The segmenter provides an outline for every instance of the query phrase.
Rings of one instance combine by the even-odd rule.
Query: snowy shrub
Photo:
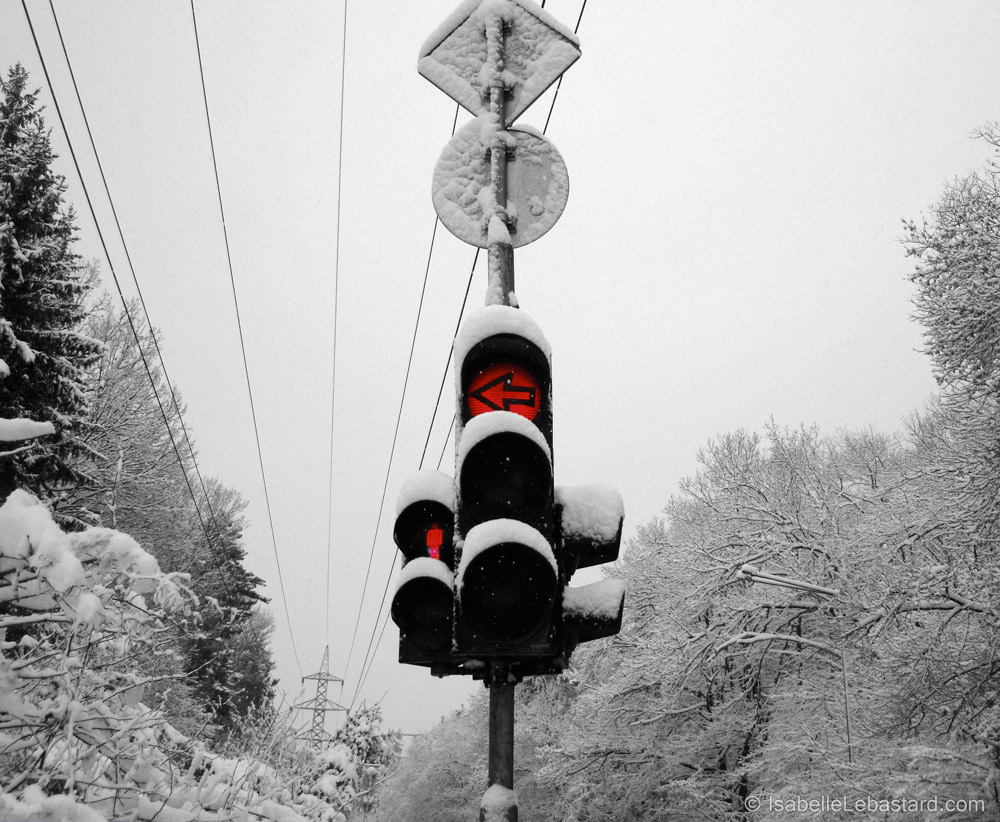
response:
[[[40,795],[69,794],[109,817],[136,803],[140,794],[159,791],[173,779],[174,760],[184,753],[184,739],[165,722],[162,715],[141,703],[145,688],[157,678],[143,674],[138,661],[169,652],[163,638],[174,635],[195,604],[183,575],[161,573],[155,560],[128,536],[106,528],[66,534],[54,523],[49,509],[31,494],[17,489],[0,508],[0,771],[4,792],[0,807],[4,818],[19,818],[18,802],[34,807],[32,818],[63,818],[63,805],[33,801]]]
[[[166,673],[149,675],[156,657],[175,657],[175,639],[197,621],[196,602],[185,574],[163,574],[154,559],[126,534],[102,527],[66,534],[55,523],[48,508],[30,493],[15,490],[0,510],[0,820],[79,822],[127,818],[143,822],[223,822],[253,818],[287,822],[343,822],[359,807],[370,808],[379,777],[399,752],[399,734],[382,732],[379,708],[363,708],[349,716],[326,749],[318,751],[296,739],[289,720],[263,707],[250,727],[223,756],[176,729],[161,710],[146,706],[143,699],[165,680],[184,679],[174,665],[163,665]]]

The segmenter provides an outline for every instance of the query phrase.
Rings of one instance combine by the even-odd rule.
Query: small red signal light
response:
[[[542,393],[538,380],[528,369],[515,363],[503,362],[490,365],[477,372],[469,383],[466,392],[466,401],[469,414],[474,417],[487,412],[501,410],[513,412],[525,417],[530,421],[535,419],[541,408]]]
[[[436,524],[432,524],[428,530],[426,536],[426,545],[430,558],[440,560],[440,551],[444,538],[444,530]]]

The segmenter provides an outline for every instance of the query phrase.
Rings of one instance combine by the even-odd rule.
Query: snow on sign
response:
[[[432,186],[432,202],[443,224],[457,237],[470,245],[487,248],[492,244],[496,221],[490,221],[496,209],[491,181],[491,169],[488,151],[492,135],[488,116],[484,115],[461,128],[446,146],[435,168]],[[558,221],[568,203],[569,181],[567,168],[561,156],[552,143],[535,132],[519,127],[506,133],[516,142],[507,163],[507,211],[512,220],[509,239],[513,247],[520,247],[540,238]]]
[[[466,0],[431,34],[420,50],[418,72],[476,116],[489,111],[489,76],[483,70],[487,60],[486,23],[490,16],[499,14],[510,25],[504,44],[504,77],[508,88],[504,127],[508,126],[581,56],[578,37],[531,0]]]

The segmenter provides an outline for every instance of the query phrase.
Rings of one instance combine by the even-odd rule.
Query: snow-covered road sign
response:
[[[496,238],[490,234],[500,230],[509,232],[509,243],[516,248],[537,240],[553,226],[562,214],[568,201],[569,179],[565,162],[550,140],[519,126],[507,132],[514,145],[508,152],[506,171],[507,199],[505,205],[510,222],[504,229],[491,219],[497,209],[492,187],[490,152],[491,138],[488,115],[472,121],[457,132],[445,148],[435,168],[432,187],[432,200],[442,223],[458,238],[471,245],[487,249]]]
[[[574,33],[530,0],[466,0],[445,20],[425,42],[420,51],[418,72],[476,116],[490,111],[490,78],[488,69],[484,72],[488,59],[487,18],[498,13],[510,24],[504,38],[504,82],[507,92],[503,126],[508,127],[522,113],[581,56],[578,39]]]

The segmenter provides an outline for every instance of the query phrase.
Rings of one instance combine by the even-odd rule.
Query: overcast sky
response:
[[[553,350],[556,483],[612,481],[626,500],[626,537],[659,513],[707,439],[740,427],[759,430],[772,416],[780,425],[893,429],[935,389],[911,309],[901,220],[925,214],[948,180],[981,165],[989,152],[970,133],[998,116],[1000,4],[984,2],[687,2],[590,0],[579,24],[583,57],[566,74],[547,132],[570,171],[570,202],[556,227],[516,255],[516,288],[521,306],[543,327]],[[475,251],[440,228],[432,249],[431,174],[451,131],[456,105],[415,72],[418,48],[458,2],[355,2],[347,6],[339,270],[336,254],[344,3],[327,1],[196,0],[197,18],[236,288],[288,611],[281,596],[258,464],[206,126],[189,0],[55,0],[54,4],[135,269],[154,325],[162,329],[167,368],[186,400],[203,471],[240,490],[249,501],[248,565],[265,579],[278,625],[275,647],[281,686],[293,699],[330,644],[332,672],[347,680],[331,697],[351,702],[393,561],[392,524],[397,488],[420,461]],[[421,731],[460,704],[473,685],[396,664],[396,627],[390,623],[357,701],[381,700],[391,725]],[[48,2],[27,3],[124,291],[134,293],[76,104]],[[0,0],[0,55],[3,67],[22,61],[40,88],[44,80],[20,0]],[[81,250],[108,271],[47,90],[42,98],[81,228]],[[377,522],[425,269],[428,280],[381,526]],[[453,448],[444,444],[453,402],[447,395],[430,436],[426,464],[452,470]],[[580,16],[582,0],[550,0],[545,9],[572,29]],[[552,99],[546,95],[519,120],[542,128]],[[473,308],[484,302],[485,264],[481,264],[468,301]],[[335,321],[336,347],[332,490],[329,479]],[[348,657],[370,557],[371,567],[353,653]],[[326,587],[329,522],[332,574]]]

